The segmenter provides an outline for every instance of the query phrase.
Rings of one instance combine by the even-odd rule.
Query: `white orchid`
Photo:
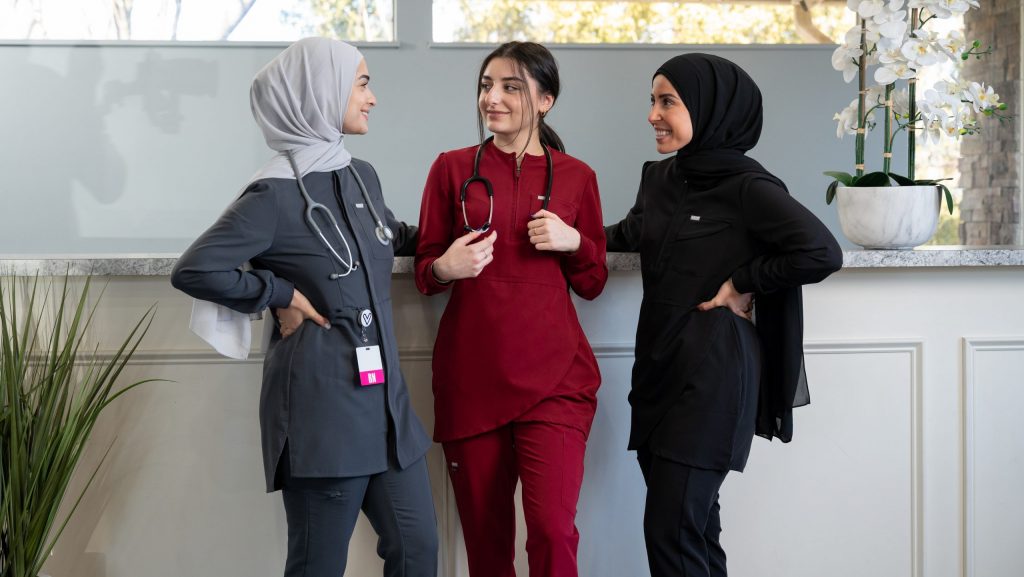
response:
[[[976,8],[980,6],[973,0],[934,0],[927,3],[926,8],[936,16],[940,18],[948,18],[954,15],[961,15],[967,12],[972,6]]]
[[[921,39],[912,38],[902,45],[901,50],[902,55],[909,61],[914,69],[939,63],[946,60],[945,53],[935,50],[932,43]]]
[[[934,84],[934,89],[941,98],[947,105],[954,106],[959,104],[968,94],[969,88],[967,84],[958,80],[940,80]]]
[[[858,126],[857,119],[858,99],[854,99],[848,106],[838,113],[836,113],[832,119],[838,121],[836,133],[838,138],[842,138],[845,134],[856,135]],[[866,116],[867,129],[874,128],[875,120],[875,115],[873,111]]]
[[[982,113],[987,110],[999,107],[999,95],[995,93],[992,86],[985,87],[984,83],[971,82],[969,86],[969,95],[968,99],[972,104],[975,112]]]
[[[903,61],[885,65],[880,67],[875,70],[874,77],[875,82],[885,85],[893,83],[900,79],[907,80],[916,76],[916,71],[910,67],[908,62]]]
[[[892,108],[895,115],[901,118],[908,118],[910,106],[909,105],[909,92],[905,89],[901,89],[893,92],[891,96],[892,100]]]
[[[884,0],[847,0],[847,7],[856,12],[862,18],[870,18],[886,9]]]
[[[837,138],[856,134],[856,163],[859,168],[858,175],[830,172],[836,179],[825,196],[831,200],[838,182],[851,186],[863,175],[865,162],[863,140],[876,123],[875,114],[894,120],[890,125],[894,133],[904,130],[926,142],[976,133],[980,130],[978,123],[982,116],[1006,116],[999,113],[1006,109],[992,87],[978,82],[968,82],[958,76],[964,54],[981,55],[991,51],[979,50],[980,42],[967,43],[962,32],[956,31],[941,34],[922,28],[930,21],[962,14],[979,5],[978,0],[846,0],[847,7],[858,15],[858,24],[845,33],[844,42],[832,52],[833,69],[842,72],[845,82],[851,82],[864,69],[876,83],[834,116]],[[929,87],[907,81],[907,89],[896,87],[901,82],[917,78],[919,72],[929,66],[948,63],[953,70],[947,78]],[[888,139],[883,150],[882,172],[891,174],[892,140]],[[913,166],[909,166],[906,179],[914,181]],[[914,19],[909,18],[912,10],[920,11]],[[908,146],[913,146],[914,139],[907,139]],[[947,196],[948,207],[952,208],[952,200]],[[871,174],[872,183],[879,178]]]
[[[883,39],[878,43],[876,52],[879,62],[887,65],[899,62],[906,62],[907,58],[904,56],[900,42],[887,39]]]
[[[948,116],[940,122],[941,131],[945,136],[956,139],[960,137],[963,133],[965,124],[961,120],[959,116]]]
[[[948,35],[942,38],[938,38],[936,42],[940,49],[946,53],[948,57],[954,60],[959,59],[966,46],[966,41],[964,35],[959,30],[949,31]]]
[[[923,124],[923,128],[920,133],[926,143],[930,142],[931,143],[937,144],[941,141],[945,134],[942,127],[942,119],[937,120],[931,119],[933,120],[925,120]],[[944,120],[945,116],[942,117]]]
[[[847,45],[841,45],[833,52],[832,59],[832,65],[834,69],[843,73],[844,81],[848,83],[852,81],[856,76],[859,70],[859,66],[857,60],[863,52],[860,48]]]
[[[889,39],[901,39],[906,36],[908,28],[908,24],[906,20],[907,14],[902,5],[902,0],[891,0],[884,10],[872,17],[873,27],[880,36]]]

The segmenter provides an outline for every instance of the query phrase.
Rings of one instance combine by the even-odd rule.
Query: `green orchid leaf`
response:
[[[947,186],[943,184],[939,183],[934,183],[939,187],[943,193],[945,197],[948,212],[952,215],[953,214],[954,204],[953,198],[951,192]]]
[[[822,174],[830,177],[835,179],[837,182],[841,182],[845,186],[851,186],[855,179],[855,177],[849,173],[837,171],[827,171]]]
[[[891,181],[887,173],[881,172],[870,172],[856,179],[852,186],[863,187],[878,187],[891,186]]]
[[[826,191],[826,204],[831,204],[834,199],[836,195],[837,189],[840,182],[839,180],[835,180],[831,182]]]
[[[950,178],[944,178],[940,179],[922,179],[914,181],[914,184],[919,185],[936,185],[934,186],[940,185],[941,182],[947,180],[953,180]]]
[[[888,175],[892,180],[896,181],[897,184],[901,186],[912,186],[918,183],[917,182],[909,178],[895,173],[889,172]]]

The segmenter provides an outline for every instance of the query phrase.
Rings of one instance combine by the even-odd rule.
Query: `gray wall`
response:
[[[0,196],[3,208],[0,254],[179,252],[213,220],[270,153],[251,120],[247,92],[252,75],[283,47],[279,45],[254,46],[150,45],[86,46],[0,46]],[[824,170],[851,169],[853,141],[835,139],[833,117],[855,94],[830,67],[831,46],[554,48],[563,74],[563,92],[550,118],[572,154],[592,165],[599,176],[606,222],[615,222],[632,206],[642,161],[657,157],[647,119],[650,76],[659,64],[680,51],[705,50],[733,59],[750,72],[764,92],[766,114],[763,138],[752,154],[785,180],[798,198],[840,235],[834,209],[823,204]],[[441,151],[475,143],[475,73],[488,48],[431,46],[429,2],[398,0],[399,46],[364,48],[379,103],[371,116],[371,134],[349,138],[348,149],[377,166],[392,210],[402,219],[416,221],[423,182],[432,159]]]

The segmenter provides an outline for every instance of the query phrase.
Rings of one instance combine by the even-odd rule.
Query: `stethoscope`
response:
[[[486,145],[495,138],[491,136],[478,146],[475,156],[472,175],[462,184],[460,194],[460,202],[464,219],[464,232],[486,232],[490,229],[493,215],[494,203],[494,194],[493,187],[490,181],[479,174],[479,166],[483,151]],[[487,192],[489,203],[489,212],[486,222],[478,228],[470,226],[466,206],[466,198],[468,187],[476,181],[483,184]],[[542,210],[547,210],[551,196],[553,179],[553,165],[551,156],[547,146],[541,145],[546,159],[547,179],[545,193],[543,197]]]
[[[306,205],[305,213],[305,220],[331,254],[346,270],[340,273],[334,273],[330,275],[331,281],[347,276],[359,266],[354,261],[350,247],[333,214],[326,206],[313,200],[304,186],[301,175],[293,156],[289,151],[285,153],[296,176],[297,183]],[[375,229],[375,236],[380,243],[386,246],[391,243],[394,238],[394,233],[382,220],[376,211],[364,183],[356,170],[350,164],[348,168],[355,179],[366,204],[376,224]],[[313,217],[317,210],[326,215],[326,219],[333,227],[335,232],[341,240],[348,260],[341,257],[321,230]]]

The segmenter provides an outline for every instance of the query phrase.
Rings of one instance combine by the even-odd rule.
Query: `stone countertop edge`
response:
[[[87,255],[62,256],[42,255],[0,255],[0,276],[61,276],[68,272],[73,276],[169,276],[178,256],[173,254],[126,255]],[[870,269],[944,267],[1013,267],[1024,266],[1024,246],[984,247],[946,247],[923,248],[911,250],[844,250],[844,269]],[[640,257],[635,253],[609,253],[607,261],[610,271],[637,271],[640,267]],[[394,260],[393,274],[409,274],[413,270],[411,257],[399,257]]]

